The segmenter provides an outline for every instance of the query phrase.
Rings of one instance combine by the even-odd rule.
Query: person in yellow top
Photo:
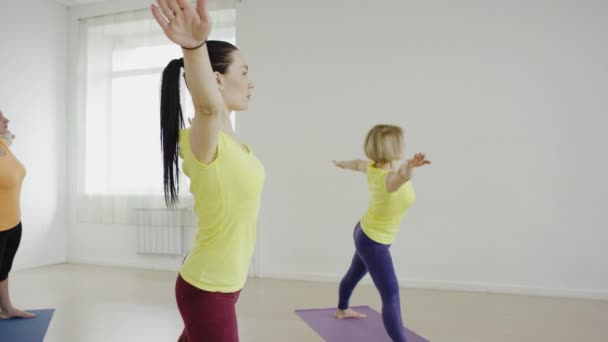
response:
[[[0,319],[23,318],[34,318],[34,314],[22,311],[14,307],[9,296],[9,284],[8,277],[12,267],[13,261],[20,244],[22,232],[20,202],[21,187],[25,174],[25,168],[19,161],[11,151],[9,147],[12,143],[14,136],[8,129],[9,120],[5,117],[3,112],[0,109]]]
[[[402,128],[392,125],[376,125],[368,132],[364,146],[365,153],[370,160],[356,160],[333,162],[338,167],[366,173],[370,197],[367,211],[356,226],[353,234],[356,250],[349,269],[340,284],[338,309],[335,316],[339,319],[352,318],[364,318],[366,316],[349,308],[349,300],[358,282],[369,272],[382,300],[382,315],[385,329],[394,342],[405,342],[406,338],[400,308],[399,287],[389,249],[399,230],[402,219],[415,200],[415,194],[411,182],[413,169],[430,163],[420,152],[397,168],[395,163],[403,158],[405,147]]]
[[[190,191],[194,198],[194,211],[197,216],[198,231],[192,248],[184,261],[177,278],[175,291],[177,304],[185,326],[179,341],[214,342],[237,342],[239,338],[235,305],[246,280],[256,238],[256,227],[265,172],[263,166],[249,147],[240,142],[231,126],[230,112],[247,110],[254,85],[248,78],[248,67],[241,52],[230,43],[219,41],[207,41],[211,28],[205,0],[198,0],[196,6],[185,0],[158,0],[158,6],[152,5],[152,13],[168,38],[182,48],[183,58],[172,60],[163,71],[161,90],[161,140],[163,153],[164,187],[167,205],[173,205],[178,201],[179,185],[179,157],[183,159],[182,169],[191,182]],[[194,102],[195,116],[185,130],[180,101],[180,79],[185,70],[185,82]]]

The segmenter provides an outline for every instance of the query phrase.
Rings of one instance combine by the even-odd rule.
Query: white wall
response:
[[[600,1],[480,1],[336,1],[244,0],[237,8],[237,42],[248,59],[257,88],[251,109],[236,118],[239,132],[266,164],[267,178],[260,221],[260,266],[264,276],[337,281],[345,272],[353,252],[352,228],[367,206],[365,177],[335,169],[330,160],[362,157],[361,144],[365,132],[375,123],[388,122],[405,126],[409,152],[424,151],[435,163],[414,176],[419,200],[405,219],[402,232],[392,249],[401,285],[551,295],[608,298],[608,276],[606,268],[608,237],[602,199],[608,191],[607,167],[601,147],[608,145],[601,129],[607,124],[605,95],[608,76],[606,38],[608,9]],[[145,257],[134,254],[134,227],[71,225],[69,257],[71,261],[176,269],[178,261]],[[143,7],[143,1],[134,0],[72,10],[70,35],[74,41],[75,17]]]
[[[392,251],[401,285],[535,294],[608,298],[608,224],[605,212],[608,164],[603,150],[606,146],[608,57],[608,5],[599,1],[387,1],[342,1],[246,0],[237,11],[237,41],[248,60],[257,85],[251,110],[236,117],[242,135],[264,162],[268,172],[261,217],[262,269],[265,276],[305,279],[338,280],[347,269],[354,248],[351,237],[353,227],[366,208],[366,186],[364,176],[335,169],[330,160],[363,157],[361,146],[365,132],[375,123],[388,122],[404,126],[409,153],[424,151],[434,163],[414,176],[419,200],[407,216]]]
[[[69,262],[73,263],[103,265],[152,269],[165,270],[178,270],[183,260],[183,256],[138,254],[136,250],[138,239],[136,226],[122,225],[84,224],[79,222],[69,233]],[[183,250],[188,252],[194,240],[195,229],[184,229]]]
[[[11,130],[18,136],[12,147],[16,155],[26,167],[27,173],[22,190],[23,239],[13,267],[18,269],[66,261],[66,199],[65,195],[66,149],[67,54],[68,42],[67,8],[52,1],[42,0],[0,1],[0,107],[11,120]]]

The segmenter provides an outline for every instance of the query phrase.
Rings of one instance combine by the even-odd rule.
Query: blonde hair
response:
[[[373,127],[367,134],[364,145],[364,150],[367,157],[376,163],[383,164],[400,159],[400,155],[403,141],[403,131],[399,126],[391,125],[381,124]]]

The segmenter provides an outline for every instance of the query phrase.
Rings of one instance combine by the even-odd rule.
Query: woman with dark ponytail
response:
[[[230,112],[247,110],[254,84],[248,79],[248,67],[239,50],[228,42],[206,40],[212,30],[205,0],[197,0],[196,7],[186,0],[157,0],[158,6],[152,5],[153,15],[169,39],[182,47],[183,59],[172,60],[163,72],[161,90],[161,143],[163,155],[163,178],[166,203],[169,207],[178,203],[179,185],[179,157],[183,160],[183,172],[191,181],[190,190],[195,200],[194,208],[198,221],[198,231],[194,245],[181,267],[176,283],[176,301],[186,327],[178,341],[239,342],[235,305],[246,280],[249,266],[255,243],[256,225],[265,173],[263,166],[248,147],[240,142],[231,127]],[[186,82],[194,104],[195,115],[189,127],[185,127],[180,101],[180,79],[183,68]]]

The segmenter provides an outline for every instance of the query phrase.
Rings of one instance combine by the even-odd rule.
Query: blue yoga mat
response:
[[[0,341],[5,342],[42,342],[45,336],[55,309],[45,309],[41,310],[25,310],[36,314],[36,318],[20,319],[0,320]]]
[[[336,308],[300,310],[296,310],[297,314],[314,330],[327,342],[392,342],[384,328],[381,315],[376,311],[367,306],[351,307],[354,310],[367,315],[367,318],[361,319],[350,319],[340,320],[335,318]],[[429,341],[410,330],[406,329],[406,337],[408,342],[429,342]]]

